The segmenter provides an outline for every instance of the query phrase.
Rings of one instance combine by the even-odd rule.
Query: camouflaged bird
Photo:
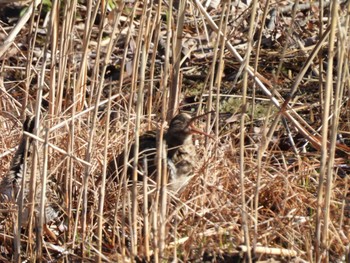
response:
[[[169,174],[169,188],[175,192],[179,192],[188,182],[192,175],[197,160],[196,155],[196,150],[191,135],[195,133],[206,134],[194,127],[193,122],[204,115],[202,115],[192,118],[189,114],[181,113],[174,117],[171,121],[168,129],[164,136],[164,140],[167,150],[167,163]],[[143,174],[147,174],[154,181],[156,177],[156,167],[157,131],[149,131],[139,137],[139,149],[138,180],[142,182]],[[124,151],[116,159],[111,160],[108,166],[109,177],[113,177],[117,182],[119,179],[124,161]],[[132,163],[134,155],[135,144],[133,143],[130,149],[128,160],[128,169],[127,173],[130,180],[133,172]],[[147,173],[146,173],[144,165],[144,157],[147,161]],[[117,173],[117,166],[119,171]]]
[[[30,180],[32,167],[32,158],[30,158],[34,150],[33,143],[33,139],[23,134],[18,148],[14,156],[8,173],[2,180],[0,184],[0,200],[2,204],[12,204],[16,203],[20,208],[20,195],[23,179],[24,181],[23,208],[21,213],[22,227],[27,224],[28,217],[29,195]],[[57,220],[58,218],[58,211],[56,206],[51,203],[53,196],[58,193],[52,189],[49,180],[47,186],[44,223],[47,224]],[[40,173],[38,168],[35,180],[36,180],[36,185],[34,214],[36,218],[39,213],[39,206],[42,186],[40,179]],[[33,117],[27,118],[23,125],[23,131],[30,133],[32,133],[34,129],[35,120]],[[45,224],[44,231],[48,230]],[[52,237],[52,233],[48,234]]]

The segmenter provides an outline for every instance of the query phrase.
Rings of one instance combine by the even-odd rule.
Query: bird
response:
[[[169,173],[168,181],[170,190],[174,192],[179,193],[189,181],[195,167],[197,159],[196,156],[196,149],[193,143],[192,135],[195,133],[210,136],[198,129],[194,125],[194,121],[205,115],[205,114],[196,117],[192,117],[186,113],[180,113],[171,119],[168,129],[164,135],[164,141],[166,145],[167,153],[167,165]],[[156,172],[157,166],[156,162],[157,146],[157,131],[153,130],[154,131],[148,131],[139,137],[139,148],[138,181],[142,181],[145,174],[155,181],[156,177]],[[108,163],[108,178],[113,178],[112,180],[119,182],[121,179],[121,172],[124,161],[124,151],[114,158]],[[129,179],[131,179],[133,170],[132,166],[132,162],[134,155],[135,141],[131,146],[128,156],[128,163],[127,174]],[[146,158],[147,169],[145,169],[145,160]]]
[[[18,212],[22,222],[21,226],[25,226],[28,222],[29,214],[29,196],[30,192],[29,188],[31,183],[30,180],[32,163],[31,156],[34,150],[32,138],[23,133],[17,150],[13,158],[9,171],[1,181],[0,184],[0,201],[2,205],[7,204],[17,204],[20,208],[20,194],[22,185],[24,185],[23,198],[23,210]],[[58,220],[59,212],[52,201],[52,199],[57,199],[54,192],[50,188],[52,182],[48,182],[46,196],[44,224],[43,229],[51,238],[56,239],[55,235],[46,225]],[[34,213],[37,222],[38,222],[40,198],[41,196],[41,189],[42,187],[40,179],[40,173],[38,168],[35,180],[36,180],[36,187]],[[35,119],[34,117],[27,117],[23,125],[23,131],[29,133],[33,133],[34,129]],[[61,224],[59,227],[60,230],[65,227]],[[22,183],[24,179],[24,184]]]

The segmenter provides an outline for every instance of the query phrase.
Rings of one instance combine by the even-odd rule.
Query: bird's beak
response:
[[[214,137],[207,133],[201,130],[194,126],[194,122],[199,119],[209,114],[209,113],[213,113],[213,111],[209,112],[208,112],[198,116],[193,117],[189,122],[188,126],[192,134],[194,133],[201,134],[205,136],[209,137],[213,139],[215,139]]]

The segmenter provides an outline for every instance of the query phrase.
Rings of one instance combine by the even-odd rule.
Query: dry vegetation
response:
[[[247,5],[240,1],[101,1],[35,1],[34,11],[23,1],[13,4],[1,4],[0,15],[1,59],[0,98],[0,177],[4,176],[10,167],[11,159],[21,137],[22,122],[27,114],[40,117],[40,127],[47,132],[49,146],[48,171],[41,174],[54,183],[62,198],[60,219],[68,228],[61,233],[54,224],[50,227],[57,234],[57,239],[45,235],[41,244],[35,234],[37,228],[23,228],[20,236],[14,233],[17,211],[15,206],[10,213],[3,209],[0,223],[1,261],[8,261],[40,258],[52,262],[108,262],[140,260],[163,262],[174,260],[181,262],[232,262],[274,259],[286,262],[340,262],[349,257],[350,229],[349,225],[350,203],[348,166],[350,149],[349,72],[349,0],[331,5],[326,1],[313,1],[312,7],[303,1],[257,1]],[[142,184],[137,186],[138,196],[121,185],[105,182],[105,168],[108,161],[123,150],[136,135],[150,129],[166,127],[165,123],[178,109],[200,113],[215,110],[200,126],[217,139],[196,136],[199,159],[194,176],[180,196],[166,197],[162,188],[151,187],[147,202]],[[41,141],[37,152],[44,154]],[[343,135],[343,141],[337,140],[338,133]],[[144,209],[148,202],[152,208]],[[18,249],[13,245],[20,242]]]

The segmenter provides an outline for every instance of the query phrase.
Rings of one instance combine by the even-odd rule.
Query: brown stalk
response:
[[[181,65],[182,51],[182,45],[183,47],[182,39],[184,23],[185,15],[185,7],[186,1],[180,0],[179,2],[179,6],[177,11],[176,30],[173,37],[174,41],[173,42],[174,51],[172,56],[173,58],[173,67],[171,77],[171,84],[169,90],[169,102],[167,114],[167,120],[170,121],[173,116],[175,116],[179,102],[179,97],[181,90],[180,76],[181,74],[180,69]],[[170,3],[170,7],[172,7],[172,3]]]
[[[145,27],[144,34],[144,44],[142,47],[142,56],[141,67],[140,82],[141,86],[140,91],[140,97],[145,90],[146,74],[146,69],[148,57],[151,45],[151,37],[154,31],[154,24],[151,23],[152,17],[152,7],[150,3],[147,5],[145,4],[144,14],[146,15],[146,19],[144,27]],[[143,221],[144,227],[143,226],[145,258],[148,262],[150,259],[150,236],[151,238],[149,223],[148,193],[147,180],[147,176],[144,176],[143,185],[144,190],[143,193],[144,200],[143,209],[143,217],[144,223]],[[150,85],[148,91],[152,94],[153,85]],[[145,168],[147,165],[147,161],[144,157]],[[149,117],[151,112],[151,108],[148,108],[149,112]],[[150,95],[147,102],[152,100]],[[153,77],[151,74],[150,78],[153,79]],[[156,57],[152,56],[153,60]],[[147,167],[145,170],[147,171]]]
[[[84,37],[83,42],[83,56],[77,84],[77,87],[81,96],[80,105],[78,105],[78,110],[82,109],[83,103],[83,98],[85,98],[86,84],[86,66],[88,46],[93,24],[97,14],[98,8],[93,9],[92,1],[88,1],[87,12],[88,16],[87,18]],[[91,175],[91,170],[89,166],[85,166],[83,178],[82,199],[81,226],[81,234],[82,238],[81,247],[81,255],[84,259],[86,252],[86,240],[88,231],[87,218],[88,202],[88,198],[89,178]],[[85,154],[85,159],[87,162],[91,162],[92,155],[92,151],[94,146],[94,140],[96,125],[98,109],[96,106],[91,120],[89,117],[88,121],[91,125],[89,131],[89,136]],[[100,100],[102,91],[103,90],[99,89],[96,98],[96,104],[98,104]],[[100,5],[100,1],[96,2],[96,7]]]
[[[30,202],[29,217],[29,238],[32,232],[32,221],[34,216],[34,212],[36,201],[36,187],[37,177],[39,173],[38,166],[47,165],[47,158],[46,163],[42,164],[40,157],[43,154],[37,151],[42,147],[39,147],[39,142],[35,140],[33,144],[34,144],[33,163],[33,167],[31,176],[30,181],[31,181],[30,186],[31,186],[30,191],[29,204]],[[35,122],[34,135],[38,136],[40,133],[40,128],[41,112],[40,110],[42,102],[44,85],[45,85],[45,72],[46,66],[48,62],[48,55],[49,49],[48,42],[49,44],[50,35],[48,34],[46,38],[46,44],[44,50],[42,65],[39,78],[38,88],[37,95],[37,99],[35,107]],[[41,260],[42,256],[42,236],[43,238],[42,230],[42,226],[38,226],[36,244],[36,254],[37,259]],[[41,205],[45,204],[44,203],[44,197],[42,197]],[[43,219],[44,214],[40,214],[41,219],[39,221]],[[49,25],[49,32],[51,32],[50,27]],[[42,177],[46,177],[44,173]],[[44,211],[43,208],[41,208],[41,211]],[[47,139],[45,144],[47,146]]]
[[[109,89],[109,102],[107,106],[107,116],[105,128],[105,132],[104,151],[103,155],[104,159],[104,163],[103,168],[101,185],[100,192],[99,206],[98,215],[99,218],[98,223],[98,256],[98,262],[102,262],[102,244],[103,238],[102,234],[103,230],[104,217],[103,213],[104,209],[105,198],[106,184],[106,180],[107,160],[107,156],[109,141],[109,135],[108,137],[109,131],[110,116],[111,110],[111,101],[110,99],[112,92],[111,86]]]
[[[72,40],[69,36],[73,34],[74,22],[74,18],[76,11],[77,0],[67,2],[64,6],[64,12],[66,15],[63,21],[61,33],[59,37],[60,38],[59,45],[59,50],[60,54],[62,54],[59,58],[59,65],[57,79],[57,91],[55,95],[56,99],[55,100],[55,115],[62,111],[63,105],[63,96],[65,87],[69,87],[72,85],[71,80],[71,73],[73,64],[68,62],[73,60],[73,45]],[[69,83],[64,83],[66,79]],[[73,94],[76,89],[72,89]],[[67,73],[66,71],[67,67],[69,69]],[[65,78],[66,74],[69,76]],[[72,94],[74,99],[76,97]],[[76,108],[75,106],[71,108]]]
[[[325,253],[328,246],[329,239],[328,232],[329,216],[330,194],[332,183],[332,169],[333,169],[335,142],[333,137],[332,142],[333,146],[328,149],[328,131],[329,127],[328,120],[330,115],[333,80],[333,58],[335,43],[335,36],[337,27],[338,9],[338,5],[335,1],[332,6],[331,17],[331,27],[329,39],[328,58],[328,66],[325,89],[324,105],[323,117],[322,115],[323,122],[321,135],[322,145],[320,174],[318,190],[317,204],[316,231],[316,260],[325,260],[327,257]],[[324,180],[327,180],[327,185],[324,191]],[[321,219],[323,215],[324,225],[321,225]],[[321,208],[325,212],[321,216]],[[333,132],[332,137],[336,136]]]
[[[155,215],[154,227],[156,225],[155,232],[157,239],[154,249],[155,262],[161,262],[163,256],[165,245],[165,231],[166,202],[167,198],[166,187],[167,180],[166,175],[166,165],[163,160],[164,152],[163,138],[164,136],[164,122],[167,118],[167,108],[169,97],[169,84],[172,80],[168,81],[171,75],[171,60],[170,54],[172,54],[172,58],[175,59],[175,50],[173,49],[171,44],[174,37],[172,33],[173,15],[173,0],[170,0],[168,8],[168,17],[166,27],[167,32],[165,52],[165,60],[163,81],[162,86],[163,94],[161,108],[162,113],[161,115],[162,124],[159,133],[159,144],[157,148],[157,184],[159,187],[157,193],[155,206],[159,209]]]
[[[87,15],[85,24],[83,40],[82,42],[83,46],[82,51],[83,53],[76,85],[77,91],[77,93],[79,97],[80,98],[79,103],[77,106],[77,111],[79,111],[83,109],[83,98],[85,98],[86,89],[87,71],[87,61],[90,41],[92,30],[93,24],[99,9],[96,7],[100,6],[100,1],[95,2],[95,8],[93,11],[93,2],[94,1],[91,0],[87,1]]]
[[[258,236],[259,226],[258,228],[259,216],[259,210],[258,212],[259,204],[259,192],[263,168],[262,167],[262,159],[267,146],[267,143],[265,139],[265,130],[266,130],[272,105],[270,105],[266,115],[266,120],[263,127],[263,138],[262,142],[259,146],[258,153],[257,164],[256,189],[254,195],[254,232],[253,243],[254,251],[256,251]],[[263,28],[261,28],[259,32],[259,36],[256,48],[256,57],[254,63],[254,73],[256,73],[258,69],[259,57],[260,57],[261,45],[263,33]],[[256,102],[256,84],[254,81],[253,85],[252,106],[251,115],[251,119],[255,120]],[[267,14],[270,7],[270,0],[265,3],[263,14],[261,21],[263,25],[266,23]],[[250,128],[251,132],[254,128],[252,123]]]
[[[217,72],[216,73],[215,69],[217,66],[217,61],[218,51],[221,55],[222,53],[223,45],[219,51],[219,47],[222,43],[218,40],[222,38],[221,37],[220,35],[217,35],[217,40],[214,47],[213,61],[211,65],[210,71],[211,73],[209,77],[209,93],[207,103],[207,110],[209,111],[213,109],[213,95],[214,85],[215,81],[218,81],[220,68],[219,66]],[[219,27],[218,25],[219,30],[223,32],[224,35],[226,31],[224,29],[225,25],[227,25],[224,21],[225,13],[223,8],[223,12],[221,13]],[[206,133],[209,134],[210,132],[210,124],[211,114],[209,113],[208,117],[208,121],[206,125]],[[214,87],[219,91],[216,92],[219,92],[220,88],[220,86],[218,85]],[[219,97],[217,95],[217,101],[219,101]],[[219,61],[220,65],[221,65],[222,60]],[[226,6],[228,5],[224,5],[224,9]],[[207,143],[207,139],[206,137],[206,141]]]
[[[108,135],[109,131],[109,127],[111,110],[111,106],[112,86],[109,86],[109,93],[107,107],[107,116],[105,128],[105,133],[104,156],[104,161],[102,177],[101,188],[99,202],[99,208],[98,215],[99,213],[98,228],[98,262],[102,262],[102,242],[103,238],[102,234],[103,230],[103,224],[104,220],[103,216],[103,212],[105,200],[106,179],[107,161],[107,153],[109,141]],[[104,62],[104,66],[100,75],[104,76],[106,72],[107,65],[109,64],[110,56],[111,58],[112,49],[115,45],[115,41],[116,37],[114,37],[117,32],[117,25],[119,24],[120,14],[119,10],[114,10],[116,14],[114,15],[115,19],[113,22],[114,27],[113,28],[108,47]],[[98,52],[97,61],[96,65],[99,65],[98,60],[100,56],[99,52],[101,49],[102,36],[103,31],[102,29],[98,40],[97,47]],[[104,87],[104,82],[102,78],[98,88],[101,93]],[[100,5],[105,8],[103,9],[104,15],[101,17],[105,18],[106,6]],[[103,27],[103,23],[101,23],[101,30]],[[100,20],[103,21],[103,19]]]
[[[143,30],[146,26],[145,15],[141,17],[140,29],[137,36],[133,64],[132,87],[137,95],[136,107],[135,114],[136,112],[135,121],[135,132],[136,136],[134,146],[135,144],[134,152],[132,182],[133,182],[132,189],[132,209],[131,213],[132,247],[131,252],[132,256],[138,256],[138,200],[137,202],[138,192],[137,186],[138,178],[139,148],[140,141],[139,140],[139,136],[141,133],[141,120],[143,113],[144,89],[144,85],[146,62],[146,53],[145,46],[143,40],[144,35]],[[145,14],[147,5],[143,5],[142,14]],[[140,77],[140,81],[138,82],[139,77]],[[140,70],[138,69],[140,64]]]
[[[241,194],[241,203],[242,209],[241,213],[242,219],[242,225],[244,236],[244,242],[248,249],[247,254],[249,262],[252,262],[252,258],[250,248],[250,242],[248,226],[250,225],[249,223],[247,214],[248,212],[246,205],[245,189],[244,185],[246,173],[245,164],[245,114],[247,110],[247,101],[248,77],[248,72],[246,69],[243,73],[242,107],[241,108],[242,112],[240,122],[241,125],[240,130],[240,162],[239,160],[240,168],[240,172]],[[244,68],[247,69],[249,65],[253,42],[253,37],[255,30],[254,26],[256,17],[257,7],[257,2],[258,1],[254,0],[252,4],[252,8],[250,20],[250,24],[248,36],[248,45],[245,59],[243,62]]]
[[[125,44],[124,48],[123,59],[121,65],[121,80],[123,76],[123,70],[126,63],[126,59],[129,49],[129,42],[131,38],[132,33],[132,26],[134,22],[135,14],[139,3],[135,4],[129,17],[129,26]],[[129,137],[131,126],[130,128],[131,120],[131,115],[133,102],[133,98],[135,94],[135,81],[132,81],[129,100],[128,102],[127,123],[125,133],[126,134],[124,143],[129,146]],[[130,146],[129,147],[125,147],[124,152],[124,160],[122,174],[122,183],[120,186],[122,189],[122,195],[125,196],[127,195],[127,168],[126,170],[128,157],[129,156]],[[126,224],[124,219],[127,217],[126,212],[126,205],[123,201],[122,214],[122,236],[121,240],[122,246],[122,256],[125,257],[126,251],[126,245],[125,247],[126,242],[125,238],[124,229],[126,228]],[[122,82],[120,80],[119,89],[120,91],[122,86]],[[117,213],[117,206],[115,211]],[[133,238],[131,241],[133,242]]]
[[[148,100],[147,100],[148,130],[151,130],[151,120],[153,108],[153,92],[155,80],[154,78],[156,66],[156,60],[157,52],[153,52],[151,57],[150,64],[151,62],[150,70],[150,74],[149,72],[150,78],[148,88]],[[153,36],[154,42],[153,51],[154,51],[158,50],[159,44],[159,40],[161,32],[161,13],[162,3],[161,0],[158,4],[158,8],[157,8],[155,16],[154,21],[152,24],[152,27],[150,31],[151,33],[149,39],[152,35]]]
[[[45,213],[46,191],[47,182],[48,166],[48,157],[49,151],[48,153],[49,146],[48,148],[49,133],[47,128],[46,127],[45,136],[45,142],[43,146],[44,147],[43,152],[43,167],[42,171],[41,180],[40,207],[39,218],[36,233],[37,259],[40,260],[43,258],[42,252],[43,250],[43,245],[42,243],[44,234],[43,232],[43,228],[44,224],[46,224],[45,220],[46,216]]]

